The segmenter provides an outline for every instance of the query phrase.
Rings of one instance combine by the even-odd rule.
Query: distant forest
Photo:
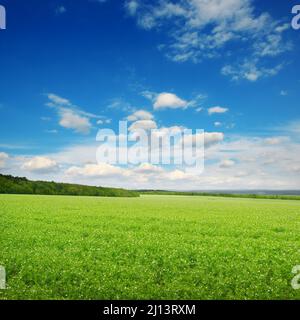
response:
[[[51,182],[39,181],[31,181],[26,178],[15,177],[8,175],[4,175],[0,174],[0,194],[24,194],[47,195],[61,195],[84,196],[91,196],[114,197],[140,197],[138,192],[121,189],[100,187],[79,185],[77,184],[72,184]]]
[[[232,192],[228,193],[224,192],[225,193],[219,192],[196,192],[198,191],[192,192],[188,192],[190,191],[184,192],[175,191],[153,190],[139,190],[140,195],[141,194],[148,195],[166,195],[189,196],[207,196],[218,197],[239,198],[243,198],[264,199],[268,199],[291,200],[300,200],[300,195],[277,194],[271,194],[268,190],[269,194],[248,193],[242,192],[244,193]]]
[[[138,197],[141,195],[163,195],[168,196],[172,195],[183,196],[206,196],[219,197],[242,198],[265,199],[297,200],[300,200],[300,195],[284,194],[271,194],[269,190],[267,194],[252,193],[240,192],[242,193],[234,192],[212,192],[214,191],[206,192],[193,192],[189,191],[185,192],[157,190],[128,190],[124,189],[90,186],[74,184],[39,181],[32,181],[22,177],[14,177],[10,175],[4,175],[0,174],[0,194],[24,194],[47,195],[60,195],[83,196],[115,197]]]

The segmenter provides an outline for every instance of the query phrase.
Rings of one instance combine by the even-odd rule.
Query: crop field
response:
[[[300,201],[290,200],[247,199],[185,196],[143,196],[139,198],[100,198],[93,197],[0,195],[0,264],[7,269],[7,288],[0,291],[0,299],[300,299],[300,290],[294,290],[291,285],[293,267],[300,264]]]

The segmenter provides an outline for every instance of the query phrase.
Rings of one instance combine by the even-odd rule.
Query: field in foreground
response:
[[[0,265],[6,266],[8,290],[0,290],[0,299],[280,299],[300,299],[300,290],[293,290],[291,284],[293,267],[300,264],[300,201],[262,200],[206,197],[162,196],[143,196],[139,198],[112,198],[0,195]]]

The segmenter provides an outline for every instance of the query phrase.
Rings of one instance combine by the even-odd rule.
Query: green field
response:
[[[0,299],[300,299],[300,290],[293,290],[291,284],[293,267],[300,264],[300,201],[286,200],[266,200],[208,197],[162,196],[142,196],[138,198],[100,198],[93,197],[0,195],[0,265],[5,266],[7,273],[7,290],[0,290]]]

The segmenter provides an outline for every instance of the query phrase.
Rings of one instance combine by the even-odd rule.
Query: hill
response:
[[[40,181],[32,181],[22,177],[15,177],[8,175],[4,175],[0,174],[0,194],[25,194],[48,195],[63,195],[86,196],[92,196],[115,197],[139,197],[139,193],[137,192],[122,189],[80,185],[76,184],[61,183]]]

